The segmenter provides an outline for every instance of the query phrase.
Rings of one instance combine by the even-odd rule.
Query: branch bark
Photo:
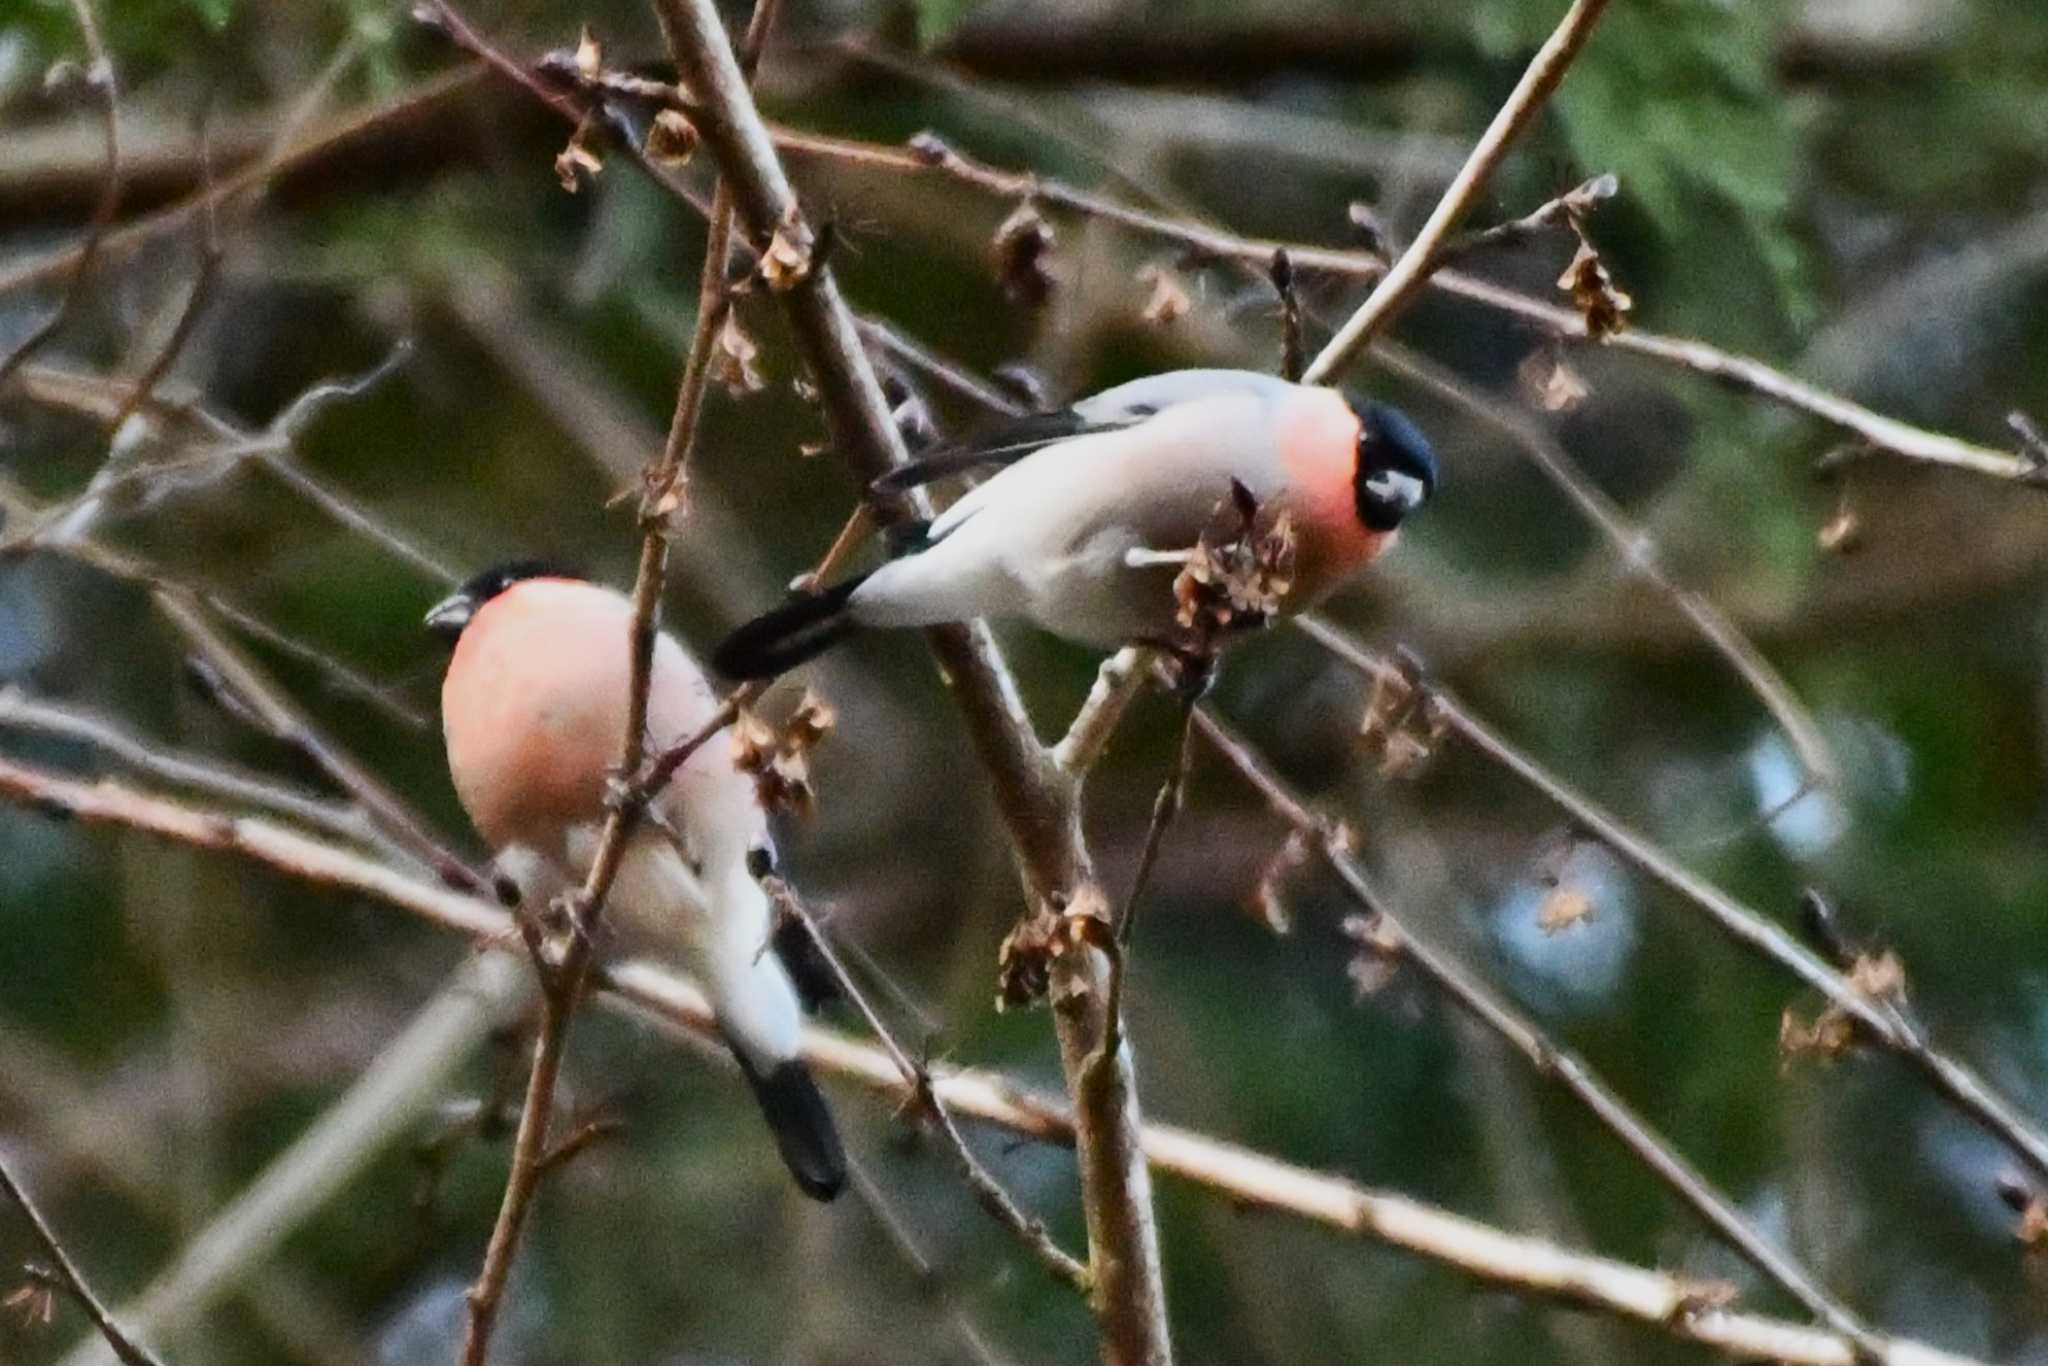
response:
[[[1516,1294],[1575,1305],[1640,1323],[1656,1333],[1700,1344],[1735,1359],[1768,1359],[1803,1366],[1859,1366],[1856,1345],[1828,1331],[1735,1311],[1715,1300],[1713,1287],[1675,1274],[1567,1250],[1547,1241],[1514,1234],[1400,1195],[1383,1192],[1174,1126],[1146,1125],[1138,1139],[1150,1167],[1245,1206],[1298,1217],[1352,1236],[1401,1248]],[[379,901],[498,951],[482,960],[504,963],[515,938],[511,916],[488,902],[447,889],[272,821],[189,807],[112,781],[83,782],[0,758],[0,799],[57,817],[134,829],[164,840],[241,857],[301,880]],[[993,1072],[936,1065],[930,1069],[935,1092],[953,1111],[1053,1144],[1074,1142],[1075,1120],[1069,1108]],[[596,976],[600,1002],[701,1039],[717,1037],[709,1005],[695,985],[660,966],[631,961]],[[805,1060],[893,1101],[902,1095],[902,1071],[884,1048],[814,1025],[804,1031]],[[1894,1338],[1881,1343],[1884,1366],[1980,1366],[1971,1360]],[[220,1282],[208,1280],[175,1306],[180,1316],[200,1313]]]
[[[700,104],[701,131],[733,190],[739,217],[759,250],[779,239],[804,268],[780,295],[822,401],[835,448],[867,480],[908,458],[853,321],[800,209],[711,0],[657,0],[657,12],[681,78]],[[1109,1066],[1090,1068],[1090,1059],[1111,1030],[1104,1009],[1109,968],[1101,952],[1092,950],[1062,956],[1054,1016],[1064,1070],[1076,1104],[1076,1127],[1096,1310],[1105,1360],[1125,1366],[1162,1366],[1171,1361],[1170,1336],[1148,1171],[1138,1141],[1140,1119],[1130,1052],[1120,1048]],[[1062,910],[1084,895],[1092,863],[1079,829],[1077,793],[1034,736],[1008,669],[983,626],[934,627],[926,636],[959,704],[1019,858],[1029,897],[1038,905]]]

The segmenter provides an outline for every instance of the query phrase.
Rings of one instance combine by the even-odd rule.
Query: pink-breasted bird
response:
[[[621,757],[630,686],[631,604],[610,589],[524,561],[478,575],[427,613],[427,628],[454,643],[442,690],[443,724],[451,778],[471,821],[496,851],[498,866],[530,898],[544,898],[583,883],[607,817],[606,788]],[[845,1155],[826,1103],[797,1052],[802,1007],[829,993],[797,936],[777,936],[770,903],[755,874],[773,865],[768,826],[751,778],[735,769],[728,745],[715,742],[700,747],[655,797],[630,841],[605,905],[603,924],[622,946],[678,960],[695,975],[802,1191],[829,1201],[846,1181]],[[650,746],[666,745],[697,732],[720,706],[700,667],[666,632],[655,641],[647,719]]]
[[[1196,543],[1235,483],[1249,493],[1264,518],[1286,513],[1295,534],[1294,577],[1281,611],[1299,611],[1318,602],[1389,547],[1400,525],[1437,487],[1438,465],[1428,442],[1410,419],[1389,405],[1244,370],[1194,369],[1159,374],[1105,390],[1062,411],[1029,417],[970,446],[917,460],[882,477],[878,490],[899,490],[979,467],[1003,466],[934,519],[908,551],[872,572],[787,603],[739,627],[712,654],[713,668],[731,678],[770,678],[816,655],[857,627],[912,627],[983,617],[1023,617],[1062,637],[1105,648],[1173,638],[1176,604],[1171,587],[1183,553]]]

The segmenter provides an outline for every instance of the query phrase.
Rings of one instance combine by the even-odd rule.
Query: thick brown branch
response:
[[[1400,1195],[1381,1192],[1185,1129],[1149,1124],[1140,1135],[1143,1154],[1154,1170],[1222,1195],[1239,1206],[1282,1213],[1405,1250],[1514,1293],[1568,1303],[1641,1323],[1656,1333],[1701,1344],[1736,1359],[1772,1359],[1805,1366],[1856,1366],[1855,1346],[1835,1333],[1737,1312],[1715,1302],[1708,1287],[1673,1274],[1573,1252],[1539,1239],[1512,1234]],[[511,916],[485,901],[440,887],[274,822],[197,809],[115,783],[81,781],[0,759],[0,799],[55,816],[134,829],[175,843],[235,855],[294,878],[370,898],[483,944],[505,947],[515,941]],[[989,1071],[936,1065],[930,1069],[934,1092],[954,1111],[1046,1143],[1071,1143],[1074,1120],[1065,1106]],[[704,1039],[717,1037],[708,1002],[692,984],[659,966],[635,961],[597,975],[600,1001]],[[902,1095],[902,1071],[885,1049],[830,1030],[809,1026],[802,1044],[807,1062],[895,1101]],[[1967,1360],[1915,1343],[1890,1340],[1880,1358],[1888,1366],[1976,1366]]]
[[[659,0],[657,11],[682,80],[702,103],[701,129],[733,190],[741,221],[759,250],[778,242],[804,268],[779,293],[823,402],[834,445],[859,474],[870,480],[906,458],[902,443],[828,262],[812,261],[814,242],[710,0]],[[1089,1071],[1088,1060],[1109,1032],[1103,1012],[1107,966],[1099,952],[1064,955],[1062,971],[1073,976],[1055,1014],[1064,1068],[1075,1095],[1084,1200],[1104,1358],[1131,1366],[1154,1366],[1171,1361],[1162,1274],[1147,1171],[1138,1146],[1139,1114],[1128,1050],[1118,1050],[1113,1067]],[[947,626],[927,632],[943,673],[955,693],[1017,852],[1031,896],[1041,904],[1063,906],[1081,893],[1091,864],[1079,833],[1075,793],[1034,737],[1006,667],[983,626]]]

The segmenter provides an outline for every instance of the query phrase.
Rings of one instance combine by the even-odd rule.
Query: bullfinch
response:
[[[429,611],[425,626],[453,644],[442,690],[443,728],[452,783],[474,825],[496,851],[499,868],[529,897],[550,897],[586,878],[607,816],[606,793],[622,751],[630,688],[631,604],[613,590],[527,562],[482,573]],[[826,1102],[798,1054],[801,1007],[828,993],[792,936],[776,934],[770,902],[756,875],[773,866],[773,845],[751,778],[735,769],[728,748],[716,743],[701,746],[654,799],[629,843],[606,903],[604,925],[626,947],[675,957],[696,975],[799,1187],[819,1201],[835,1197],[847,1178],[844,1152]],[[664,632],[655,639],[647,717],[649,743],[658,747],[695,733],[720,706],[701,668]]]
[[[1295,573],[1281,610],[1300,611],[1319,601],[1391,545],[1399,525],[1435,491],[1439,469],[1429,443],[1410,419],[1389,405],[1249,371],[1195,368],[1156,375],[1111,388],[1058,412],[1031,416],[970,446],[914,460],[877,480],[877,491],[901,490],[981,467],[1001,466],[925,527],[912,527],[907,552],[866,575],[787,603],[737,628],[711,656],[715,670],[732,678],[769,678],[811,658],[858,627],[912,627],[983,617],[1023,617],[1062,637],[1106,648],[1173,637],[1176,607],[1171,581],[1234,485],[1242,486],[1265,516],[1288,515],[1296,537]]]

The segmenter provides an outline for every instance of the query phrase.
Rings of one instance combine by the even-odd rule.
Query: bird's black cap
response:
[[[582,578],[581,574],[544,559],[528,558],[498,564],[473,576],[430,609],[423,620],[429,632],[452,643],[466,627],[478,608],[518,582],[539,578]]]
[[[1441,470],[1432,447],[1417,424],[1401,410],[1388,404],[1347,392],[1346,398],[1360,422],[1354,481],[1354,502],[1361,521],[1374,531],[1390,531],[1438,490]]]

